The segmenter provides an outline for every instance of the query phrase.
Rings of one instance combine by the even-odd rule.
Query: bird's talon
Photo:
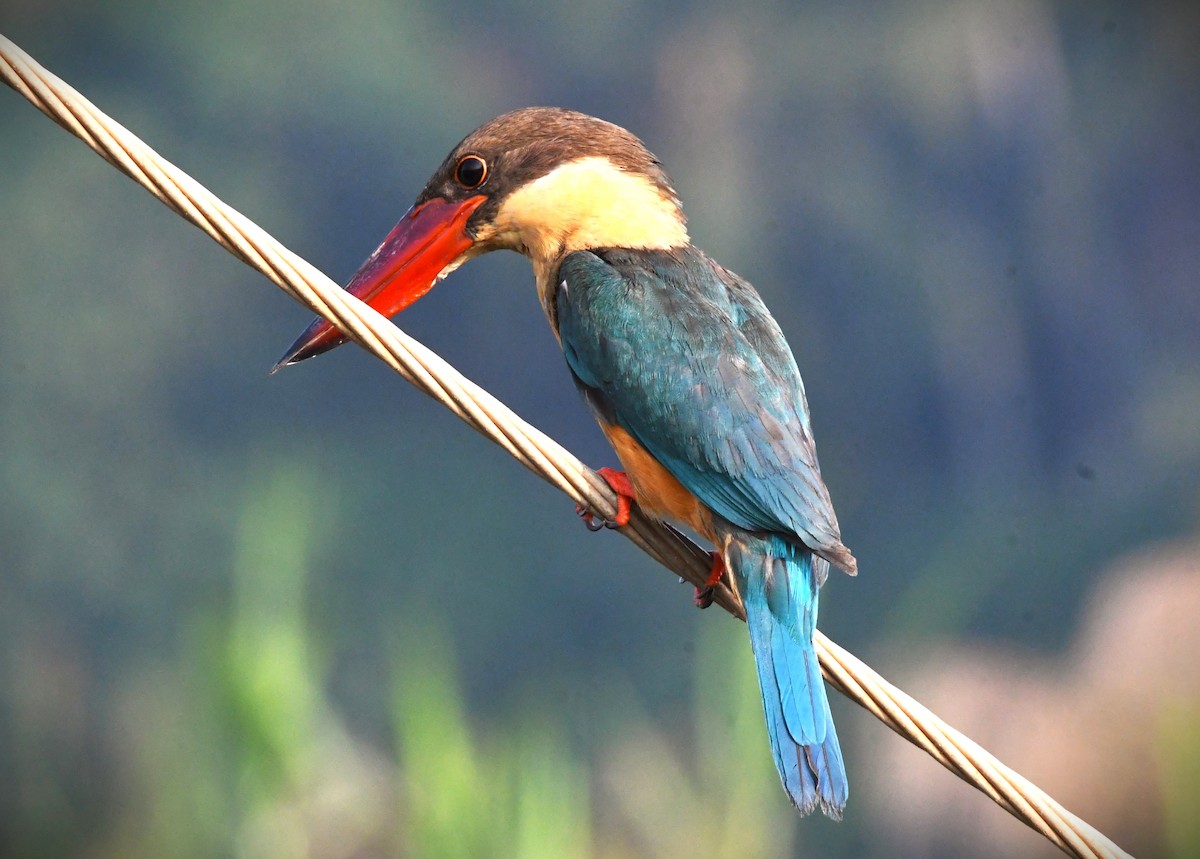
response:
[[[605,467],[598,470],[598,474],[605,480],[617,496],[617,510],[613,519],[605,521],[605,526],[614,529],[621,528],[628,524],[631,513],[631,507],[634,496],[633,487],[626,473]]]
[[[617,509],[614,517],[610,519],[598,516],[581,505],[576,505],[576,511],[589,529],[594,532],[606,528],[615,530],[626,526],[630,520],[633,498],[633,488],[625,473],[608,468],[601,468],[597,472],[608,484],[617,495]]]
[[[608,524],[606,520],[601,519],[598,521],[594,513],[583,506],[576,504],[576,512],[590,532],[595,532],[600,530]]]
[[[712,560],[712,566],[708,577],[703,585],[695,588],[694,603],[698,609],[706,609],[714,602],[716,586],[720,583],[725,573],[726,568],[723,557],[719,552],[709,552]]]

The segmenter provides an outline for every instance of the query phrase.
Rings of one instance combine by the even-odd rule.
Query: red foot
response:
[[[703,586],[695,588],[694,603],[699,609],[706,609],[713,603],[715,587],[722,581],[726,568],[722,555],[715,551],[710,553],[712,560],[712,567],[710,573]]]
[[[624,472],[606,467],[599,469],[597,473],[604,479],[617,495],[617,511],[614,519],[610,520],[601,519],[597,524],[595,515],[578,504],[575,510],[590,530],[597,531],[604,527],[613,528],[625,527],[629,522],[631,511],[631,505],[635,498],[634,488]]]

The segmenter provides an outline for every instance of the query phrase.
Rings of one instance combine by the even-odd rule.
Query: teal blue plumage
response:
[[[818,809],[839,818],[847,796],[846,776],[812,639],[817,617],[819,587],[827,577],[830,561],[853,573],[854,559],[843,545],[829,495],[820,475],[801,376],[783,335],[752,286],[691,247],[663,251],[600,249],[566,255],[557,275],[556,313],[564,354],[574,378],[600,421],[623,428],[713,513],[713,529],[744,600],[774,758],[789,795],[802,812]]]
[[[848,797],[848,782],[812,638],[817,618],[818,590],[827,573],[828,562],[784,539],[743,534],[730,540],[729,565],[735,573],[744,602],[772,751],[782,781],[795,806],[806,813],[816,808],[839,820]]]

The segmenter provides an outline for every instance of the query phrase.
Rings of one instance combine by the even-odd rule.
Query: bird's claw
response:
[[[703,610],[711,606],[714,601],[716,588],[723,578],[726,568],[723,557],[719,552],[709,552],[712,560],[712,566],[708,577],[703,585],[695,588],[694,601],[696,607]]]
[[[612,521],[598,516],[583,506],[576,504],[576,512],[590,532],[596,532],[607,527],[616,527]]]
[[[611,519],[601,517],[581,505],[576,504],[576,511],[588,529],[595,532],[605,528],[616,530],[627,525],[631,514],[631,507],[634,497],[632,485],[625,473],[609,468],[601,468],[597,472],[617,495],[617,514]]]
[[[710,585],[695,588],[695,592],[693,600],[696,607],[702,610],[711,606],[714,600],[715,587]]]

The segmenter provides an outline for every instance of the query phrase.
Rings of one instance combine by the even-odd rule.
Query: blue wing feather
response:
[[[623,427],[707,506],[741,529],[796,534],[808,547],[852,573],[855,561],[841,542],[836,518],[819,470],[801,377],[783,335],[751,286],[691,247],[675,251],[591,250],[568,255],[560,266],[557,305],[559,332],[569,367],[603,418]]]

